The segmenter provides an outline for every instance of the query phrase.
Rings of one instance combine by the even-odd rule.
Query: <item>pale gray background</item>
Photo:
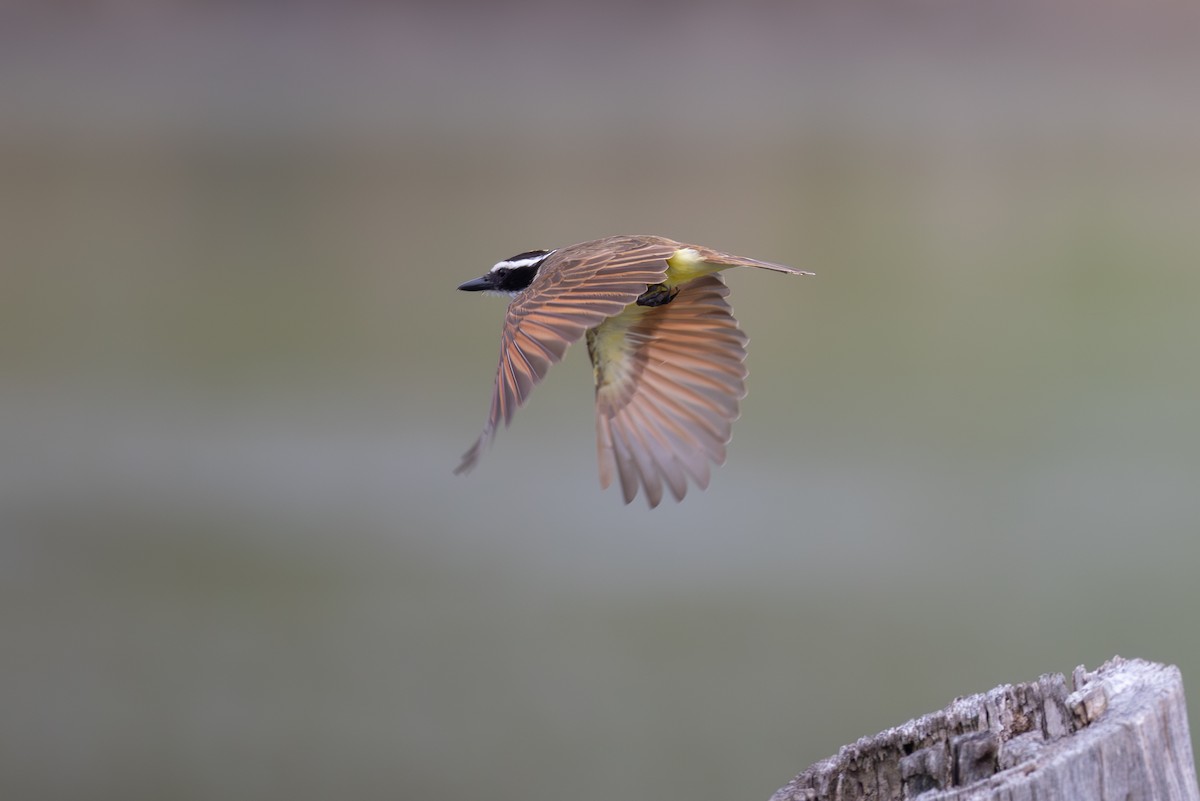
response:
[[[840,745],[972,692],[1120,654],[1179,664],[1189,690],[1200,686],[1198,612],[1200,252],[1200,10],[1182,2],[1027,2],[452,4],[15,3],[0,12],[0,790],[6,798],[130,798],[759,799]],[[726,464],[708,492],[651,512],[597,489],[589,369],[581,349],[555,370],[472,476],[450,475],[484,420],[504,302],[453,290],[515,252],[636,231],[658,233],[817,271],[810,280],[747,272],[727,274],[739,319],[751,336],[750,393]]]

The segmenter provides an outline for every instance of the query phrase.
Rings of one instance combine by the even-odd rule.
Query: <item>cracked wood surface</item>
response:
[[[957,699],[949,707],[840,748],[838,755],[816,763],[774,794],[771,801],[878,801],[1044,801],[1086,799],[1101,801],[1199,801],[1182,681],[1177,667],[1115,657],[1090,674],[1080,667],[1074,671],[1071,690],[1062,674],[1048,674],[1031,683],[999,686],[983,694]]]

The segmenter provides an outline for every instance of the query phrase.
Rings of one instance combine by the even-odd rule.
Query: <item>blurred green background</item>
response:
[[[797,772],[849,742],[973,692],[1121,654],[1178,664],[1193,695],[1199,686],[1200,270],[1200,8],[1184,3],[903,3],[374,4],[14,3],[0,11],[0,789],[7,798],[383,798],[764,799]],[[503,257],[617,233],[656,233],[816,271],[810,280],[743,271],[726,274],[750,346],[750,391],[729,455],[707,491],[652,511],[597,488],[589,367],[581,348],[556,369],[470,477],[450,475],[485,420],[504,301],[454,292]]]

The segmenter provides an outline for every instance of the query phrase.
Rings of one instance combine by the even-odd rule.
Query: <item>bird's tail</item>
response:
[[[812,272],[801,270],[785,265],[718,252],[711,255],[706,254],[708,263],[718,264],[723,267],[746,266],[759,268],[793,275],[812,276]]]

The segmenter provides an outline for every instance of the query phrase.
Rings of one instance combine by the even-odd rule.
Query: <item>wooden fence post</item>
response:
[[[1071,692],[1062,674],[1045,675],[1032,683],[999,686],[986,693],[956,700],[946,708],[843,747],[836,756],[816,763],[774,794],[771,801],[902,801],[917,799],[932,801],[1200,801],[1181,677],[1176,667],[1114,657],[1092,673],[1076,667]]]

